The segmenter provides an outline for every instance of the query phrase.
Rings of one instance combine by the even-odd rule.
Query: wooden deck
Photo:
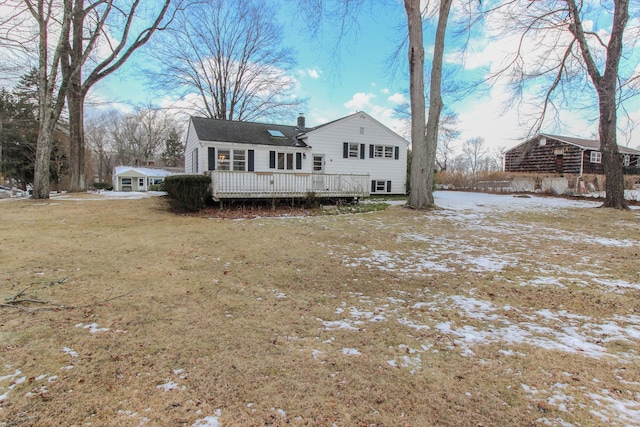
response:
[[[283,198],[304,198],[312,196],[316,198],[361,198],[370,196],[370,184],[369,175],[343,174],[280,173],[262,172],[214,171],[211,172],[213,199],[217,201],[225,199],[260,199]]]

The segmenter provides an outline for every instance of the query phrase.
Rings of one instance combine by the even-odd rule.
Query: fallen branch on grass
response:
[[[88,308],[101,305],[114,300],[120,298],[130,295],[139,290],[140,288],[121,294],[88,304],[79,306],[69,306],[56,304],[50,301],[45,301],[32,298],[19,298],[33,285],[31,284],[14,296],[5,300],[5,303],[0,303],[0,307],[13,308],[30,313],[42,311],[67,310]],[[48,305],[45,307],[32,308],[23,304],[25,303],[34,303]],[[59,281],[57,282],[51,282],[51,284],[62,283]]]

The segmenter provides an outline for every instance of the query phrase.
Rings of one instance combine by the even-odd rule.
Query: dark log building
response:
[[[549,173],[562,175],[567,174],[583,175],[588,174],[604,174],[600,145],[599,141],[546,134],[540,134],[520,144],[505,152],[505,172]],[[640,175],[640,151],[622,146],[618,146],[625,174]]]

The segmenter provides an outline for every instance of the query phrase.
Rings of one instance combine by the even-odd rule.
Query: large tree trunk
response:
[[[40,0],[36,2],[24,2],[28,9],[38,23],[38,47],[39,61],[38,76],[39,132],[37,142],[33,189],[32,197],[36,199],[48,199],[50,187],[50,162],[53,140],[53,133],[63,107],[66,90],[66,82],[63,81],[57,91],[55,89],[61,58],[65,53],[65,42],[68,37],[70,25],[69,18],[71,10],[71,0],[62,1],[63,14],[59,23],[60,27],[56,46],[53,52],[53,57],[49,57],[49,41],[50,21],[52,17],[48,15],[49,8],[53,5]]]
[[[420,0],[404,0],[408,23],[409,37],[409,59],[411,123],[412,158],[410,176],[411,186],[407,206],[416,209],[425,209],[433,205],[433,199],[432,190],[426,186],[430,169],[434,166],[428,164],[428,151],[425,130],[424,66],[424,54],[422,24],[422,17],[420,7]]]
[[[615,97],[616,83],[614,80],[612,87],[599,89],[599,137],[606,180],[605,191],[606,189],[606,197],[604,203],[604,207],[619,209],[626,209],[627,205],[624,196],[624,176],[623,163],[618,149],[616,132],[617,130],[617,118]]]
[[[427,184],[429,204],[434,206],[433,192],[434,170],[436,159],[437,147],[441,113],[443,106],[441,91],[443,61],[445,36],[452,0],[441,0],[439,9],[439,13],[435,39],[430,82],[430,93],[428,118],[426,128],[427,162]]]
[[[410,176],[411,182],[411,190],[407,206],[417,209],[427,209],[435,206],[433,194],[433,183],[440,115],[443,107],[441,93],[442,67],[443,61],[445,36],[452,0],[441,0],[435,38],[430,83],[430,90],[428,119],[425,126],[424,75],[424,54],[422,36],[422,18],[419,0],[405,0],[405,7],[408,19],[409,37],[410,96],[411,100],[412,133],[412,147],[413,153]]]
[[[582,23],[580,12],[575,0],[566,0],[572,20],[570,30],[580,45],[581,53],[589,75],[598,94],[599,112],[599,137],[606,180],[606,195],[604,207],[623,209],[627,208],[626,202],[624,198],[624,176],[623,163],[617,147],[617,111],[616,95],[618,84],[619,63],[622,55],[623,41],[623,34],[629,18],[629,0],[614,0],[615,7],[614,14],[609,42],[606,47],[607,52],[604,73],[601,74],[591,53]]]
[[[83,111],[85,94],[83,93],[82,76],[83,55],[85,51],[84,40],[85,15],[84,6],[85,0],[74,0],[74,6],[72,18],[71,39],[68,48],[68,62],[64,62],[65,68],[62,72],[68,80],[68,86],[66,98],[69,117],[69,192],[81,192],[86,190],[84,179],[84,115]]]
[[[52,136],[55,123],[49,114],[44,115],[44,121],[40,123],[36,149],[36,155],[34,169],[34,177],[32,197],[36,199],[48,199],[50,191],[50,160],[52,148]]]
[[[85,160],[84,118],[84,97],[81,90],[79,75],[78,78],[73,80],[70,84],[67,95],[67,105],[69,116],[69,192],[82,192],[86,190],[85,176],[84,172]]]

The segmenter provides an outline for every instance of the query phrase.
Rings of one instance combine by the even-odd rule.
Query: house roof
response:
[[[175,175],[178,173],[161,169],[147,168],[142,167],[120,166],[116,166],[114,169],[114,175],[121,175],[125,173],[135,173],[138,175],[152,177],[163,177]]]
[[[300,138],[303,131],[295,126],[291,126],[263,123],[222,120],[199,117],[192,117],[191,121],[198,138],[203,141],[214,141],[234,143],[292,147],[308,147]]]
[[[556,135],[541,133],[518,145],[512,148],[516,148],[521,145],[541,138],[539,137],[544,137],[557,140],[564,143],[574,145],[585,150],[600,150],[600,142],[596,140],[585,139],[573,137]],[[618,151],[623,154],[640,155],[640,151],[630,148],[624,146],[618,145]]]

